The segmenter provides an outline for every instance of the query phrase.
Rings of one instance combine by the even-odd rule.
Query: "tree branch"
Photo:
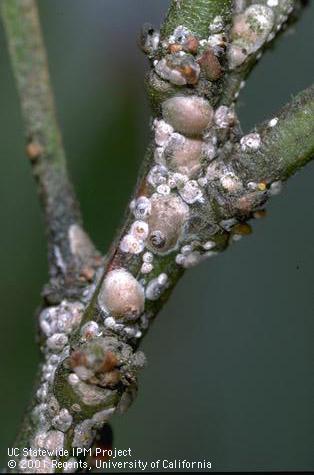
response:
[[[88,257],[95,254],[95,250],[81,227],[82,223],[79,207],[67,173],[65,155],[59,130],[56,119],[52,92],[48,72],[47,60],[40,27],[37,9],[34,0],[2,0],[1,5],[1,11],[6,33],[13,70],[19,92],[24,121],[27,146],[26,152],[31,162],[34,177],[37,183],[41,202],[44,211],[48,240],[50,271],[52,276],[63,274],[69,278],[81,270],[82,264],[87,265]]]
[[[265,122],[252,132],[259,134],[261,141],[261,146],[256,150],[249,147],[239,145],[233,157],[234,160],[237,164],[237,168],[242,175],[253,181],[261,181],[266,180],[266,182],[285,180],[312,159],[314,155],[314,87],[313,85],[298,95],[274,117],[270,120]]]
[[[183,25],[199,37],[205,37],[208,32],[208,27],[215,17],[220,16],[226,21],[230,21],[231,13],[232,1],[228,0],[214,0],[210,1],[206,0],[195,0],[192,2],[188,0],[179,0],[177,1],[172,1],[166,18],[161,31],[164,37],[169,36],[178,25]]]
[[[142,34],[142,46],[151,62],[147,85],[154,116],[151,141],[125,221],[112,246],[104,270],[96,274],[91,284],[77,290],[74,297],[60,300],[40,313],[41,344],[44,360],[40,373],[39,384],[17,443],[19,447],[62,449],[71,451],[58,457],[32,456],[19,460],[19,469],[24,471],[29,459],[39,461],[40,469],[64,471],[78,468],[79,460],[71,450],[90,446],[96,433],[114,412],[124,412],[133,400],[137,387],[137,374],[145,363],[145,356],[137,350],[141,340],[185,269],[224,250],[230,243],[251,232],[247,219],[258,216],[267,199],[278,190],[278,183],[296,171],[313,156],[313,87],[298,96],[275,118],[259,127],[250,134],[243,136],[234,109],[234,91],[230,95],[228,79],[239,66],[234,67],[232,48],[249,39],[245,55],[254,57],[265,45],[276,26],[277,6],[252,10],[244,10],[240,29],[235,37],[230,25],[239,22],[239,12],[232,10],[232,1],[198,0],[194,2],[173,0],[161,34],[150,27]],[[34,5],[28,0],[5,0],[3,11],[7,24],[19,10],[21,18],[29,19],[29,9],[18,9],[20,5]],[[17,26],[7,29],[10,44],[15,43],[21,32]],[[43,107],[39,125],[47,123],[46,112]],[[35,104],[33,110],[26,107],[27,115],[37,111]],[[21,97],[26,103],[30,89]],[[30,54],[37,54],[37,46]],[[282,0],[281,6],[289,3]]]

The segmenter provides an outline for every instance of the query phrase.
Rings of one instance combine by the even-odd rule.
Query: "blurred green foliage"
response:
[[[314,427],[313,262],[313,190],[314,168],[312,163],[289,182],[283,193],[270,203],[268,219],[254,223],[254,235],[240,242],[223,255],[187,272],[175,291],[170,302],[156,321],[143,346],[150,363],[140,379],[139,397],[126,416],[114,418],[115,443],[118,448],[131,447],[135,457],[145,460],[164,458],[210,459],[215,470],[314,470]],[[71,173],[81,202],[87,228],[101,250],[106,250],[120,221],[132,189],[148,135],[148,111],[143,88],[144,60],[136,46],[136,37],[142,23],[147,20],[159,24],[169,2],[165,0],[38,0],[49,57],[51,75]],[[1,461],[5,459],[7,446],[11,445],[30,393],[38,359],[34,314],[47,273],[45,240],[40,211],[28,163],[24,156],[22,128],[18,102],[5,46],[4,33],[0,30],[0,89],[1,93],[0,124],[0,211],[1,309],[0,350],[1,356],[0,431]],[[282,37],[274,50],[267,53],[255,70],[240,97],[238,109],[245,130],[267,117],[313,80],[312,37],[314,26],[314,5],[312,1],[297,26]]]

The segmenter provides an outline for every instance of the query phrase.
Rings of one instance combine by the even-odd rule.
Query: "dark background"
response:
[[[313,231],[313,192],[314,168],[312,163],[288,182],[282,194],[271,201],[267,219],[254,223],[254,233],[221,256],[188,271],[177,287],[169,303],[156,321],[143,346],[150,362],[140,379],[140,392],[135,404],[125,416],[113,418],[116,448],[132,447],[134,457],[144,460],[167,459],[212,460],[214,470],[314,470],[314,458]],[[165,0],[38,0],[49,57],[51,75],[71,173],[82,205],[86,227],[101,250],[105,251],[121,218],[132,189],[148,135],[148,112],[143,85],[145,61],[136,45],[137,34],[144,20],[159,25],[169,2]],[[39,302],[39,295],[47,274],[45,241],[40,210],[28,163],[24,155],[21,119],[2,29],[0,33],[0,221],[1,225],[0,242],[1,281],[0,292],[0,358],[1,364],[0,425],[1,459],[3,464],[7,446],[11,445],[31,390],[38,358],[34,335],[34,311]],[[255,70],[240,97],[238,109],[245,131],[264,118],[269,117],[293,95],[311,83],[314,71],[313,58],[314,3],[310,2],[300,22],[277,42],[275,51],[267,52]]]

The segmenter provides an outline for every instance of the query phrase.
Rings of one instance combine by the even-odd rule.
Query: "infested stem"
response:
[[[250,232],[249,219],[255,216],[281,182],[313,157],[313,114],[314,110],[313,87],[300,94],[275,117],[243,137],[234,109],[235,92],[242,74],[246,74],[272,34],[276,33],[283,20],[275,7],[270,12],[263,0],[253,10],[254,22],[249,18],[240,25],[245,34],[234,34],[230,24],[240,12],[232,10],[233,1],[225,0],[173,0],[160,34],[149,30],[143,47],[152,63],[147,82],[153,113],[152,140],[147,152],[137,186],[123,225],[112,245],[105,267],[82,282],[73,281],[70,293],[60,293],[39,315],[40,343],[44,358],[35,395],[18,439],[18,446],[63,448],[90,447],[97,432],[114,412],[124,413],[134,398],[137,387],[137,374],[146,361],[143,353],[137,351],[139,344],[185,270],[201,261],[226,249],[229,244]],[[76,268],[78,261],[92,266],[94,250],[79,230],[80,217],[66,172],[64,153],[55,119],[46,62],[34,0],[3,0],[2,9],[14,71],[17,79],[30,147],[27,152],[33,156],[33,170],[37,177],[49,231],[50,247],[59,246],[65,261]],[[229,52],[243,41],[249,42],[237,65]],[[40,458],[44,468],[54,469],[51,459]],[[282,0],[278,8],[285,7],[287,15],[292,0]],[[74,461],[68,456],[58,458],[60,463]],[[66,467],[62,465],[55,471],[64,471]]]

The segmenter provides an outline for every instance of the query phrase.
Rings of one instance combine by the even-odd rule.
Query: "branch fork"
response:
[[[173,288],[186,269],[225,250],[229,244],[250,233],[249,219],[263,217],[266,200],[281,190],[281,183],[312,158],[314,150],[314,87],[303,92],[274,117],[244,136],[234,109],[240,87],[264,49],[280,30],[297,4],[294,0],[231,1],[227,0],[173,0],[160,32],[147,25],[143,30],[140,43],[151,64],[146,83],[153,114],[152,137],[124,224],[105,259],[100,256],[84,230],[78,206],[66,170],[64,152],[56,121],[35,0],[2,0],[2,11],[13,69],[17,82],[26,127],[27,151],[38,186],[46,221],[51,279],[44,291],[44,303],[39,315],[40,339],[43,356],[38,385],[32,403],[17,441],[17,446],[54,451],[56,455],[29,456],[19,461],[19,470],[28,472],[29,461],[37,461],[36,471],[54,472],[79,469],[79,462],[72,449],[90,447],[97,433],[115,412],[123,413],[132,402],[137,390],[137,375],[145,365],[145,355],[137,349],[151,323],[170,295]]]

